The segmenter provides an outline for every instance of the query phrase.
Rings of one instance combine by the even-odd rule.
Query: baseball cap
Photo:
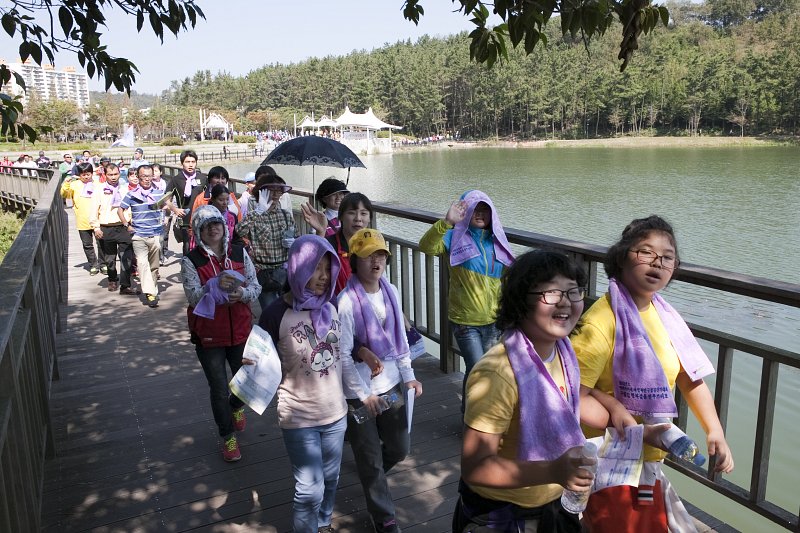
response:
[[[63,154],[63,157],[68,157],[72,158],[73,156],[73,154],[69,152]]]
[[[322,202],[325,197],[338,192],[349,192],[344,182],[335,178],[331,177],[322,181],[319,186],[315,195],[318,202]]]
[[[105,156],[100,158],[100,163],[104,163],[105,162],[110,163],[111,161],[111,159],[109,157]]]
[[[135,153],[138,153],[143,154],[143,149],[141,148],[136,148],[135,151]]]
[[[362,258],[366,258],[375,252],[381,250],[385,251],[391,255],[388,245],[383,236],[378,230],[371,228],[365,228],[356,232],[351,238],[349,242],[349,249],[350,253]]]
[[[243,178],[244,183],[248,183],[255,182],[256,180],[255,176],[255,172],[247,172],[249,173],[245,174],[244,179]]]

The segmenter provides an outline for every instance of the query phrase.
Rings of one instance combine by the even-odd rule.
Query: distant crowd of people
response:
[[[375,532],[401,531],[386,474],[410,453],[409,422],[403,399],[424,392],[412,366],[412,354],[422,341],[401,310],[402,294],[384,275],[391,253],[384,236],[374,226],[376,214],[370,199],[336,178],[325,179],[316,190],[315,203],[302,203],[299,214],[313,232],[300,235],[287,193],[292,189],[270,166],[261,166],[245,177],[246,191],[237,197],[228,187],[228,170],[216,165],[200,180],[195,152],[180,154],[181,171],[168,181],[139,152],[124,181],[118,164],[99,160],[100,172],[85,160],[71,168],[64,154],[62,196],[71,200],[90,275],[107,274],[109,290],[125,295],[140,294],[132,282],[137,272],[147,305],[157,308],[159,271],[170,232],[182,244],[181,277],[186,298],[189,335],[208,382],[212,411],[222,442],[222,459],[232,462],[242,458],[237,434],[246,429],[245,404],[228,390],[229,374],[255,362],[242,355],[254,322],[253,305],[261,309],[258,324],[274,342],[283,370],[276,409],[294,478],[293,531],[330,532],[344,442],[349,442]],[[653,420],[678,416],[673,392],[677,386],[706,433],[708,453],[715,457],[714,471],[728,473],[735,466],[705,378],[714,369],[679,314],[660,295],[681,263],[673,227],[656,215],[631,221],[609,251],[605,264],[610,290],[584,313],[587,277],[583,267],[559,251],[530,251],[515,258],[494,204],[487,194],[473,189],[461,195],[419,241],[421,252],[439,257],[449,272],[448,319],[465,364],[462,407],[464,425],[459,492],[451,528],[459,532],[518,531],[693,531],[693,522],[661,469],[666,452],[660,437],[670,426]],[[610,487],[593,493],[583,514],[567,511],[560,502],[564,490],[587,494],[592,489],[594,460],[577,454],[590,436],[602,435],[608,426],[620,433],[644,422],[643,466],[638,485]]]

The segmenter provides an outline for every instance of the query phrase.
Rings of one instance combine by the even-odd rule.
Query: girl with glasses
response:
[[[475,365],[467,380],[459,496],[453,520],[453,532],[506,531],[543,531],[580,532],[578,516],[563,509],[559,501],[564,489],[581,492],[591,490],[593,474],[583,467],[593,463],[593,459],[581,459],[574,448],[583,447],[585,440],[579,422],[603,429],[609,420],[609,414],[600,400],[614,405],[614,399],[581,386],[577,360],[568,337],[584,309],[582,296],[586,273],[565,255],[547,251],[533,251],[522,255],[503,273],[496,326],[503,331],[500,343],[491,348]]]
[[[658,293],[668,285],[680,263],[675,234],[670,224],[660,217],[652,215],[631,222],[623,231],[620,239],[609,249],[604,265],[609,281],[609,291],[593,305],[582,318],[571,338],[579,362],[582,385],[613,395],[628,413],[637,417],[670,418],[678,415],[673,393],[676,384],[707,435],[708,454],[716,456],[715,471],[729,473],[735,466],[710,391],[702,378],[714,372],[713,367],[682,318]],[[638,487],[624,486],[607,488],[591,495],[584,517],[592,531],[657,531],[679,530],[694,531],[693,523],[662,471],[662,463],[667,454],[664,450],[645,444],[644,451],[645,464]],[[595,436],[599,434],[588,430],[586,435]],[[627,413],[611,413],[623,418]]]

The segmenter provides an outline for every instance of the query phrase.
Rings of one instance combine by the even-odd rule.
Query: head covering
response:
[[[108,162],[109,164],[111,161],[111,159],[109,157],[105,156],[104,156],[100,158],[100,163]]]
[[[138,153],[143,154],[143,149],[141,148],[136,148],[135,151],[135,153]]]
[[[481,254],[468,230],[476,206],[482,202],[487,204],[491,211],[492,222],[491,231],[493,236],[494,250],[496,259],[504,265],[509,266],[513,263],[514,257],[495,208],[490,198],[484,193],[478,190],[472,190],[464,193],[460,199],[467,203],[465,217],[454,226],[450,250],[450,266],[457,266]]]
[[[294,311],[309,310],[317,338],[323,337],[330,331],[332,318],[335,308],[331,301],[334,294],[335,284],[340,268],[339,258],[330,244],[323,238],[316,235],[302,235],[296,239],[289,250],[287,265],[288,281],[293,297],[293,307]],[[306,287],[320,261],[325,254],[330,254],[330,286],[326,293],[318,296]]]
[[[63,154],[63,157],[73,157],[73,154],[69,152],[67,152]]]
[[[248,172],[244,177],[243,181],[245,182],[243,183],[248,183],[255,182],[255,172]]]
[[[209,205],[202,205],[192,212],[191,223],[193,232],[196,237],[197,246],[201,247],[210,257],[217,254],[207,246],[202,240],[201,235],[201,231],[204,226],[213,222],[222,224],[224,233],[223,242],[223,249],[226,256],[229,242],[229,234],[227,225],[221,213],[216,207]]]
[[[322,181],[317,189],[315,197],[318,203],[322,203],[325,197],[338,192],[349,192],[344,182],[335,178],[331,177]]]
[[[388,245],[383,236],[378,230],[371,228],[363,228],[355,233],[350,239],[348,244],[350,253],[362,258],[368,257],[376,251],[383,250],[391,255]]]

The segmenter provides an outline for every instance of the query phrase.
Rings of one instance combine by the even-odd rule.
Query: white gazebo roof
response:
[[[339,126],[351,126],[369,129],[402,129],[402,127],[386,123],[376,117],[371,106],[366,113],[361,114],[357,114],[350,111],[349,106],[346,106],[344,113],[335,120]]]
[[[337,127],[339,126],[338,122],[326,116],[323,116],[317,123],[318,128],[319,127]]]
[[[308,115],[306,115],[303,120],[299,125],[298,123],[298,127],[303,128],[314,128],[318,127],[318,123],[317,123],[311,119]]]
[[[208,117],[203,124],[203,128],[212,129],[222,129],[226,130],[230,129],[230,124],[222,116],[217,113],[211,113]]]

